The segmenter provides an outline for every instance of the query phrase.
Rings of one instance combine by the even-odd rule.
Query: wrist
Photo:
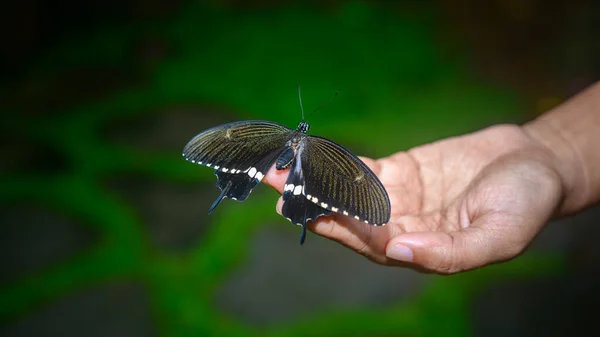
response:
[[[600,200],[600,81],[558,107],[523,126],[523,130],[535,141],[551,153],[554,158],[554,165],[563,182],[565,199],[559,214],[569,214],[580,210]]]
[[[560,178],[562,187],[562,193],[564,198],[562,203],[557,211],[557,215],[567,215],[577,211],[584,207],[586,198],[581,189],[587,185],[585,182],[585,173],[579,155],[568,140],[568,135],[564,135],[564,131],[556,127],[551,123],[543,118],[539,118],[522,126],[523,130],[528,137],[534,141],[539,148],[547,154],[547,162]]]

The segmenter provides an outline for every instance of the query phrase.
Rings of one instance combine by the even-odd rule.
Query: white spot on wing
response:
[[[318,198],[314,197],[312,199],[313,203],[318,203]]]
[[[305,196],[307,197],[306,198],[309,200],[313,199],[311,198],[313,197],[309,194]]]
[[[298,185],[294,187],[294,189],[293,194],[296,195],[300,195],[302,191],[302,188],[303,186]]]
[[[338,212],[339,209],[335,207],[333,207],[332,206],[331,211],[336,212]]]
[[[256,177],[255,175],[256,180],[257,178],[260,182],[264,176],[261,172],[257,172]]]
[[[347,211],[343,211],[343,215],[348,216],[349,215]]]
[[[215,171],[216,170],[220,168],[220,166],[214,166]]]
[[[357,220],[359,220],[361,219],[357,216],[355,216],[353,217]]]
[[[227,168],[223,168],[221,169],[223,173],[224,172],[227,173],[228,171],[228,169]]]
[[[256,168],[253,167],[252,166],[248,172],[248,175],[252,178],[256,175],[257,171]]]
[[[328,207],[328,204],[327,203],[323,203],[322,201],[321,206],[321,207],[326,208]]]

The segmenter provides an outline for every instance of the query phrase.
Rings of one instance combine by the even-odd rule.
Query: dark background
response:
[[[425,275],[408,270],[378,266],[340,246],[309,233],[305,246],[298,246],[298,229],[273,212],[277,194],[263,186],[244,204],[226,201],[210,217],[205,213],[217,194],[213,172],[181,160],[181,147],[199,131],[224,122],[247,119],[268,119],[294,127],[300,119],[295,83],[302,83],[305,109],[312,110],[338,90],[339,98],[309,118],[312,133],[336,140],[360,155],[380,157],[445,137],[466,133],[497,123],[520,123],[534,118],[594,82],[600,75],[600,6],[597,1],[471,0],[409,1],[194,1],[141,0],[91,2],[24,0],[8,2],[0,12],[0,115],[0,135],[3,158],[0,162],[0,250],[2,273],[0,284],[0,336],[144,336],[255,335],[292,336],[315,335],[366,336],[557,336],[594,335],[599,293],[598,207],[551,224],[524,255],[507,263],[449,277]]]

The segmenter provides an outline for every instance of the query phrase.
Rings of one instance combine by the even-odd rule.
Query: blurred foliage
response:
[[[294,126],[300,119],[295,84],[302,83],[305,109],[317,106],[337,90],[340,94],[336,101],[309,118],[313,133],[331,138],[363,154],[379,157],[444,137],[467,132],[500,121],[520,121],[523,117],[513,92],[475,78],[460,57],[444,58],[435,36],[436,10],[425,5],[403,12],[403,7],[354,1],[329,7],[282,5],[267,9],[235,8],[213,2],[188,4],[174,16],[127,25],[110,25],[91,31],[75,32],[39,56],[28,69],[33,79],[14,99],[9,118],[3,117],[3,129],[59,150],[67,159],[70,169],[56,173],[6,172],[0,179],[0,199],[6,205],[25,200],[63,210],[101,233],[101,241],[77,257],[0,288],[0,316],[5,321],[74,289],[112,279],[134,279],[144,284],[149,290],[160,333],[165,336],[234,335],[300,336],[317,334],[346,336],[407,335],[414,336],[469,335],[468,301],[474,290],[500,277],[528,277],[557,272],[562,268],[562,257],[530,254],[509,263],[451,277],[430,277],[426,286],[409,301],[378,310],[367,308],[316,313],[285,324],[261,328],[245,324],[215,309],[213,297],[214,290],[245,260],[250,234],[267,223],[287,223],[273,212],[274,195],[256,194],[245,204],[233,205],[211,217],[208,232],[190,253],[173,255],[162,252],[151,245],[136,213],[100,183],[104,178],[118,172],[130,172],[162,180],[194,183],[215,180],[211,172],[182,161],[179,153],[144,150],[103,140],[100,129],[112,120],[127,117],[143,117],[159,108],[185,103],[220,107],[233,112],[240,119],[266,119]],[[48,85],[45,79],[92,67],[120,73],[118,87],[97,97],[78,97]],[[63,94],[52,113],[26,113],[29,106],[42,111],[41,102],[30,102],[49,91]],[[78,78],[81,86],[92,87],[96,78]]]

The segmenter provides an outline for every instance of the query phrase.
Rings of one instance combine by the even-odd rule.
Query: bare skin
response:
[[[600,85],[596,85],[577,97],[527,125],[500,125],[467,135],[443,140],[376,160],[361,158],[377,175],[388,191],[392,209],[390,222],[384,227],[368,226],[351,218],[336,214],[328,217],[322,217],[308,225],[309,230],[340,243],[380,264],[409,267],[421,270],[445,274],[451,274],[511,259],[521,254],[551,218],[578,211],[600,199],[600,172],[600,155],[596,155],[596,146],[600,146]],[[273,166],[263,181],[282,192],[288,171],[277,171]],[[280,213],[282,202],[280,198],[277,208]],[[575,122],[579,118],[585,118],[585,122]],[[582,131],[587,137],[581,137]]]

